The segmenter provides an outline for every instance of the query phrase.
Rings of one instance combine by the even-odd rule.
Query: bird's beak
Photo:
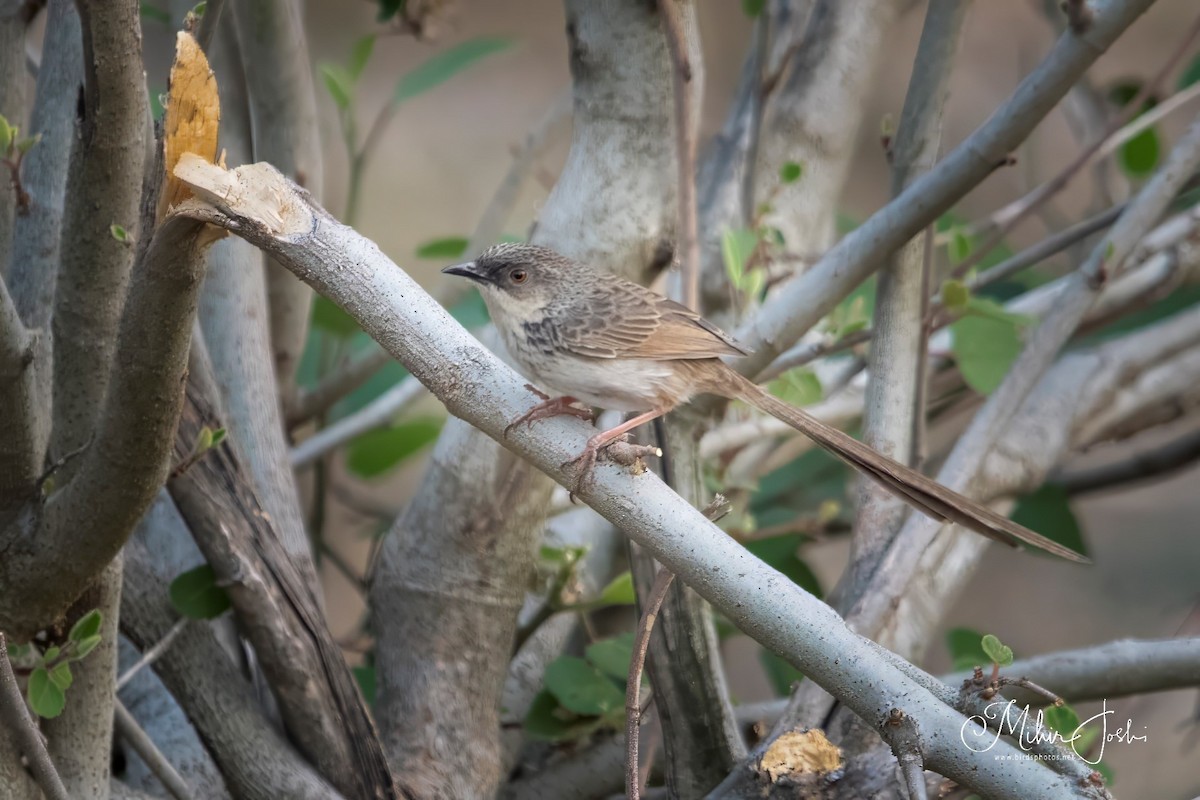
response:
[[[441,270],[444,274],[465,277],[481,283],[487,282],[487,277],[479,269],[475,261],[464,263],[447,267]]]

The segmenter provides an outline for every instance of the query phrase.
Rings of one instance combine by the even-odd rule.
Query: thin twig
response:
[[[816,342],[799,344],[782,354],[755,379],[759,382],[766,382],[791,369],[806,365],[818,359],[850,349],[871,339],[872,333],[869,328],[864,328],[836,339],[826,339]]]
[[[170,629],[166,635],[145,652],[139,660],[119,676],[114,690],[118,692],[142,669],[156,662],[167,650],[190,621],[185,617],[179,619]]]
[[[1076,495],[1134,484],[1171,474],[1196,462],[1200,457],[1200,429],[1172,441],[1135,454],[1124,460],[1091,468],[1060,472],[1051,477],[1050,481],[1061,486],[1071,495]]]
[[[653,625],[675,576],[665,567],[659,570],[636,632],[627,684],[626,701],[626,791],[629,800],[640,800],[639,774],[639,737],[642,711],[640,703],[640,688]]]
[[[151,771],[176,800],[191,800],[192,796],[190,787],[124,705],[118,700],[114,700],[114,726],[116,731],[133,749],[142,759]]]
[[[1058,174],[994,216],[995,228],[987,240],[952,271],[955,277],[961,277],[974,267],[1020,222],[1039,206],[1060,191],[1113,139],[1124,136],[1122,129],[1133,121],[1146,101],[1154,95],[1187,52],[1200,31],[1200,17],[1198,17],[1177,47],[1153,78],[1144,83],[1135,96],[1109,124],[1103,136],[1084,150]]]
[[[4,633],[0,631],[0,715],[4,719],[6,727],[16,739],[17,746],[28,762],[35,779],[49,800],[70,800],[68,793],[51,759],[36,723],[30,714],[17,683],[7,652],[7,641]]]
[[[662,18],[673,68],[676,145],[678,164],[677,187],[679,256],[683,287],[682,297],[684,305],[694,310],[699,310],[700,253],[696,199],[695,170],[697,146],[696,125],[698,118],[693,108],[694,90],[693,86],[699,65],[692,65],[689,55],[682,0],[659,0],[658,4]]]

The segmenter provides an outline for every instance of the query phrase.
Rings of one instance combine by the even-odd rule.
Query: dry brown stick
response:
[[[7,641],[4,633],[0,631],[0,714],[9,730],[13,732],[19,748],[28,760],[30,768],[37,782],[49,800],[70,800],[68,793],[51,759],[36,723],[30,715],[17,683],[7,652]]]
[[[1191,44],[1200,33],[1200,16],[1198,16],[1177,47],[1153,78],[1143,84],[1138,92],[1109,124],[1101,136],[1091,145],[1087,147],[1058,174],[1026,195],[1012,215],[999,223],[986,241],[952,271],[955,278],[960,278],[977,265],[1021,221],[1047,200],[1062,190],[1121,129],[1135,118],[1144,104],[1164,82],[1179,62],[1188,52]]]
[[[626,792],[629,800],[638,800],[640,796],[639,775],[639,735],[642,712],[640,704],[640,686],[654,622],[675,576],[667,568],[660,568],[638,626],[634,643],[626,691]]]
[[[700,65],[692,63],[688,50],[688,39],[683,10],[685,0],[658,0],[674,74],[674,103],[678,180],[678,242],[683,291],[680,298],[688,308],[699,310],[700,253],[696,197],[697,115],[694,106],[694,85]]]

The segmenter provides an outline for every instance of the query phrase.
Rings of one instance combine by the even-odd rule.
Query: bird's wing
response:
[[[714,358],[727,355],[742,356],[750,354],[728,335],[687,308],[635,283],[612,278],[610,282],[590,293],[568,313],[559,327],[560,345],[577,355],[604,359],[635,358],[661,360]]]

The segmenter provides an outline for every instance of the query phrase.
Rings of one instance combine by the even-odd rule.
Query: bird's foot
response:
[[[604,434],[599,434],[590,439],[580,455],[560,465],[562,470],[575,473],[574,485],[569,494],[571,501],[575,503],[575,496],[591,485],[594,479],[594,468],[601,454],[607,459],[624,466],[633,468],[636,475],[645,470],[645,466],[641,459],[645,456],[654,456],[661,457],[662,451],[657,446],[628,444],[629,434],[622,434],[613,438],[606,438]],[[609,450],[615,445],[619,445],[618,450]]]
[[[566,396],[552,399],[547,395],[529,384],[524,386],[544,401],[535,406],[512,422],[504,430],[503,435],[506,439],[510,432],[519,426],[531,423],[537,420],[559,416],[573,416],[590,422],[594,420],[594,415],[591,409],[572,405],[577,402],[576,398]]]

